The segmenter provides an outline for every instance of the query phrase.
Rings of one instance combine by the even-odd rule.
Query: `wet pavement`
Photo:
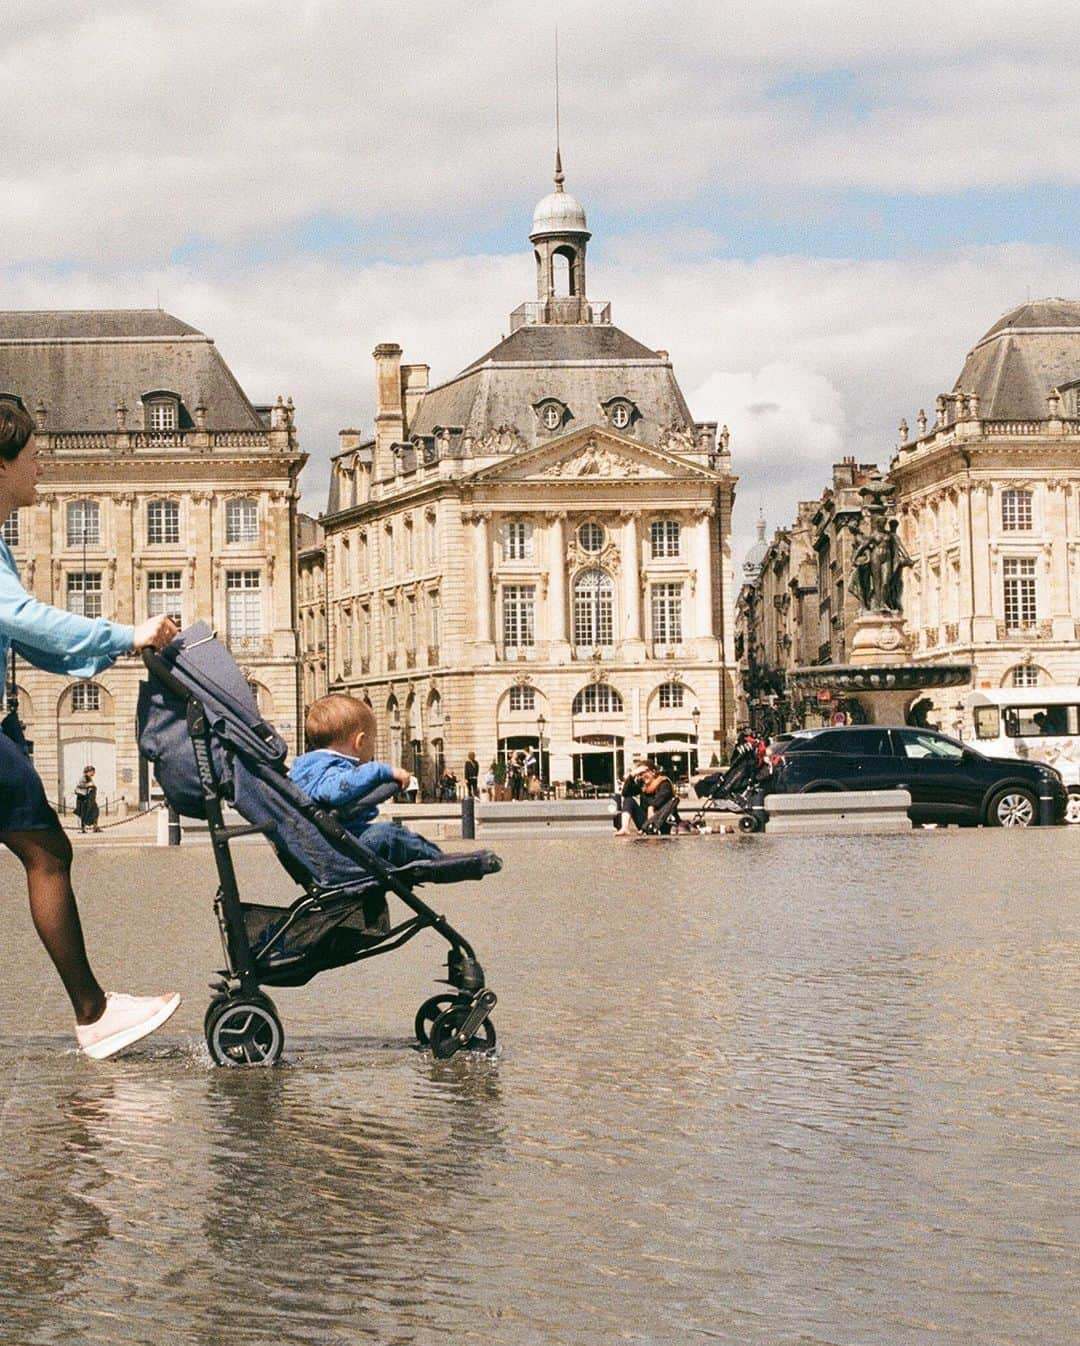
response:
[[[31,930],[18,865],[0,857],[7,911],[0,951],[0,1265],[0,1340],[5,1346],[166,1344],[484,1343],[489,1346],[687,1343],[1063,1346],[1077,1341],[1075,1211],[1080,829],[1022,832],[930,832],[886,838],[700,837],[621,843],[599,836],[507,843],[505,872],[481,883],[424,891],[474,942],[499,996],[495,1055],[438,1062],[411,1045],[412,1014],[437,985],[444,945],[429,932],[399,952],[274,995],[286,1029],[285,1061],[270,1071],[213,1068],[201,1036],[207,976],[220,962],[208,847],[79,849],[76,873],[93,959],[107,985],[130,990],[181,989],[186,1004],[160,1033],[109,1063],[75,1054],[64,999]],[[261,844],[236,849],[245,898],[288,902],[294,890]]]

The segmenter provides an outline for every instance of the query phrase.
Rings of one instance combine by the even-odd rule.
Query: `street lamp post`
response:
[[[545,778],[544,769],[543,749],[544,731],[546,727],[546,718],[542,712],[537,716],[538,744],[538,764],[540,780],[543,782]]]
[[[693,723],[694,735],[694,750],[697,755],[696,769],[701,770],[700,749],[700,729],[701,711],[699,706],[695,706],[691,713],[691,718]]]

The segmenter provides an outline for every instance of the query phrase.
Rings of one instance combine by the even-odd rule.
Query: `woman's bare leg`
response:
[[[26,871],[31,912],[35,927],[66,988],[79,1024],[93,1023],[105,1010],[105,996],[88,963],[80,919],[70,880],[72,853],[69,841],[62,831],[49,829],[0,833],[0,843],[7,846],[21,861]]]

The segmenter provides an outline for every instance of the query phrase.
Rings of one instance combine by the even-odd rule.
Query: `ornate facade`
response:
[[[859,489],[879,476],[877,468],[848,457],[833,467],[831,484],[818,500],[800,502],[794,525],[778,530],[766,544],[763,524],[759,524],[759,539],[744,565],[744,581],[737,603],[736,646],[739,653],[743,693],[741,718],[763,732],[777,732],[792,725],[815,723],[838,708],[830,696],[806,705],[790,697],[785,679],[788,668],[848,661],[859,604],[851,588],[852,560],[862,505]]]
[[[933,662],[961,659],[973,663],[975,687],[1040,683],[1077,684],[1080,674],[1080,302],[1047,300],[1023,305],[1002,317],[971,350],[952,392],[938,397],[932,422],[920,411],[913,439],[905,422],[889,474],[898,487],[903,542],[914,560],[905,589],[904,610],[916,659]],[[938,695],[942,727],[961,728],[955,692]]]
[[[610,323],[610,306],[589,300],[585,285],[587,230],[583,208],[564,188],[557,163],[556,190],[537,206],[532,233],[538,296],[511,314],[510,335],[443,385],[429,388],[427,366],[402,363],[399,346],[375,347],[377,398],[374,438],[343,430],[325,516],[329,686],[369,698],[381,725],[380,752],[417,770],[426,789],[445,764],[457,772],[470,749],[486,765],[519,747],[540,747],[542,774],[551,781],[610,785],[636,751],[650,751],[679,773],[722,753],[735,723],[730,519],[734,490],[726,432],[692,420],[666,352],[647,348]]]
[[[326,551],[323,528],[320,522],[303,513],[298,518],[298,573],[297,586],[299,629],[302,658],[301,684],[304,706],[325,695],[328,690],[327,658]]]
[[[28,591],[54,606],[132,624],[163,611],[185,624],[203,617],[224,635],[256,688],[263,711],[294,746],[298,723],[298,670],[294,592],[297,477],[304,460],[296,441],[291,403],[255,408],[244,395],[210,338],[160,310],[0,313],[0,389],[18,394],[36,418],[43,471],[36,505],[15,512],[2,526]],[[101,800],[133,806],[150,795],[150,778],[134,739],[135,703],[144,668],[137,659],[123,659],[93,680],[62,680],[18,660],[16,672],[20,716],[33,743],[35,763],[52,799],[69,802],[83,765],[94,763]]]

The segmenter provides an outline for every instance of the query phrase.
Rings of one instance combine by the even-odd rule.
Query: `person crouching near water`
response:
[[[380,785],[395,782],[403,789],[408,786],[410,772],[373,759],[377,728],[373,711],[366,702],[344,694],[331,694],[312,702],[305,719],[305,737],[310,750],[296,758],[289,770],[290,777],[313,801],[338,809],[358,800]],[[439,858],[443,853],[439,847],[401,825],[387,821],[375,821],[378,809],[370,806],[343,823],[366,848],[395,867],[417,860]]]
[[[181,997],[174,992],[148,998],[103,991],[89,964],[78,910],[71,883],[72,849],[23,744],[0,733],[0,840],[24,866],[33,923],[68,993],[75,1015],[77,1045],[96,1060],[112,1055],[159,1028],[179,1007]],[[67,612],[40,602],[23,588],[10,548],[0,539],[0,668],[6,668],[10,649],[40,669],[69,677],[90,678],[112,665],[119,656],[149,647],[161,650],[177,635],[177,626],[166,616],[150,618],[136,627]],[[34,504],[42,467],[38,461],[34,422],[19,398],[0,394],[0,519]]]

